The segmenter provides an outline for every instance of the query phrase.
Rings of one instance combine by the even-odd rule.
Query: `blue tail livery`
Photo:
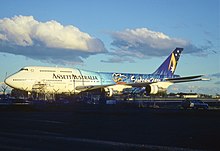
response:
[[[183,48],[176,48],[169,56],[160,66],[153,74],[159,75],[163,75],[167,77],[167,78],[171,78],[173,75],[176,69],[178,61],[180,57],[181,53],[183,50]]]

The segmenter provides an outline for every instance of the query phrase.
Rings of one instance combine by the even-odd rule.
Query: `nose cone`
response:
[[[14,88],[13,85],[13,80],[11,76],[8,77],[4,80],[5,84],[6,84],[11,87]]]

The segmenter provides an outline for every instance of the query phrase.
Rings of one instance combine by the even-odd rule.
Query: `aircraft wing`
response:
[[[154,83],[163,83],[167,82],[174,83],[189,82],[196,81],[206,81],[211,79],[200,78],[204,76],[205,75],[197,75],[195,76],[188,76],[184,77],[172,78],[168,78],[164,80],[166,81],[151,82],[142,82],[138,83],[140,82],[136,83],[127,83],[124,85],[128,85],[134,87],[145,87],[147,85]]]
[[[207,81],[211,79],[209,79],[201,78],[205,75],[197,75],[195,76],[190,76],[174,78],[168,78],[164,80],[166,81],[161,81],[159,82],[158,83],[167,83],[165,82],[174,83],[191,82],[196,81]],[[87,91],[103,88],[110,86],[116,85],[118,84],[110,84],[106,85],[94,85],[82,86],[78,86],[77,85],[76,90],[83,91]],[[157,83],[157,82],[140,82],[136,83],[120,83],[120,85],[125,85],[135,87],[145,87],[145,86],[153,83]]]
[[[94,85],[82,86],[78,86],[74,89],[81,91],[88,91],[102,88],[114,85],[116,84],[110,84],[108,85]]]
[[[97,89],[104,88],[109,86],[118,85],[123,85],[135,87],[144,87],[149,84],[155,83],[157,82],[143,82],[141,83],[124,83],[116,84],[102,85],[94,85],[82,86],[78,86],[77,85],[76,90],[83,91],[88,91]]]
[[[183,77],[173,78],[169,78],[165,80],[173,83],[175,83],[187,82],[198,81],[207,81],[211,79],[201,78],[202,77],[205,75],[197,75],[195,76],[189,76]]]
[[[145,87],[145,86],[153,83],[157,83],[155,82],[139,82],[135,83],[127,83],[123,85],[126,85],[134,87]]]

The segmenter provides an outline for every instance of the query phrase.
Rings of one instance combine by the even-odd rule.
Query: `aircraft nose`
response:
[[[13,87],[13,80],[11,76],[7,77],[4,81],[4,83],[11,87]]]

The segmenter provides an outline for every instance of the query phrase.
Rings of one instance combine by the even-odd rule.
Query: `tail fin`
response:
[[[180,55],[183,50],[183,48],[176,48],[169,56],[160,66],[153,74],[163,75],[168,77],[168,78],[172,77],[176,69],[178,61],[180,57]]]

